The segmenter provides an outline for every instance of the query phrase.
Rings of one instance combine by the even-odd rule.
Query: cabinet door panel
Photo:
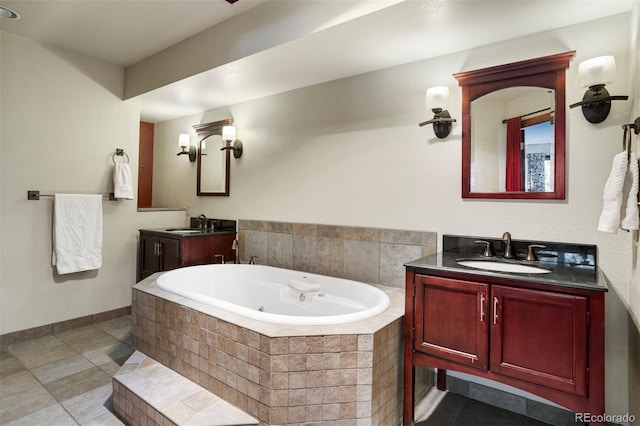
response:
[[[160,259],[158,255],[158,249],[159,237],[151,236],[144,234],[140,234],[140,254],[139,258],[140,266],[140,279],[143,279],[152,274],[161,270],[160,267]]]
[[[492,286],[492,301],[498,309],[492,314],[491,335],[491,370],[498,373],[580,395],[587,395],[587,321],[588,301],[586,297],[526,289]]]
[[[486,369],[488,365],[487,353],[488,349],[487,305],[488,289],[488,284],[461,281],[436,277],[417,275],[416,279],[415,314],[415,334],[414,349],[432,355],[480,368]]]
[[[180,251],[181,241],[178,239],[160,238],[161,249],[162,265],[162,270],[165,271],[177,268],[181,266],[181,256]]]

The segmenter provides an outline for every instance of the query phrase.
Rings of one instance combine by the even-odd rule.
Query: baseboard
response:
[[[127,306],[121,308],[72,319],[41,326],[0,335],[0,347],[5,347],[15,343],[58,333],[67,330],[95,324],[131,314],[131,306]]]

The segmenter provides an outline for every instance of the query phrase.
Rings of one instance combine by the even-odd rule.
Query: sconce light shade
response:
[[[188,156],[190,162],[195,162],[196,158],[196,147],[190,144],[191,138],[189,134],[185,133],[180,133],[178,140],[179,149],[180,147],[182,151],[177,154],[179,156],[184,154]],[[185,148],[189,147],[188,150]]]
[[[602,56],[583,61],[579,65],[578,72],[581,85],[588,88],[585,93],[582,101],[570,105],[570,109],[581,105],[584,117],[591,123],[599,123],[605,120],[610,112],[612,100],[627,100],[629,96],[611,96],[605,86],[613,82],[616,70],[615,58],[612,56]]]
[[[236,138],[236,130],[234,126],[224,126],[222,130],[222,139],[225,141],[234,141]]]
[[[604,85],[612,83],[616,70],[615,58],[612,56],[602,56],[580,62],[578,71],[580,82],[583,87],[590,87],[594,85]]]
[[[449,88],[445,86],[439,86],[427,89],[426,94],[426,99],[427,109],[433,110],[434,108],[447,109],[448,105],[449,97]]]
[[[236,139],[236,128],[231,125],[227,125],[222,128],[222,138],[226,144],[221,150],[232,150],[233,154],[236,159],[242,156],[243,149],[242,142]]]
[[[190,138],[189,134],[183,133],[179,134],[178,143],[179,148],[186,148],[190,143]]]
[[[418,124],[422,126],[429,124],[433,124],[434,132],[438,138],[443,139],[447,137],[450,133],[452,128],[452,123],[456,121],[456,120],[452,118],[447,110],[449,95],[449,88],[445,86],[440,86],[427,89],[426,94],[426,100],[427,108],[431,110],[434,114],[434,118]]]

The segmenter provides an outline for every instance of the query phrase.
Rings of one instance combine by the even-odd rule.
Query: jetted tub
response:
[[[157,278],[156,285],[163,290],[256,320],[273,323],[303,325],[343,324],[368,319],[380,314],[388,309],[390,302],[388,296],[376,287],[355,281],[261,265],[227,264],[214,264],[186,267],[168,271]]]

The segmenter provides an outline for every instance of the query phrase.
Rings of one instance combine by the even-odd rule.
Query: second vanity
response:
[[[235,221],[220,221],[221,226],[212,229],[202,228],[174,228],[152,229],[140,229],[138,269],[138,282],[156,272],[171,270],[179,267],[213,263],[222,263],[235,260],[236,254],[232,247],[236,236]]]
[[[438,369],[438,389],[446,389],[446,369],[458,371],[510,385],[547,399],[578,413],[604,414],[604,296],[607,290],[603,276],[596,266],[596,246],[555,243],[510,241],[515,259],[503,259],[505,243],[501,240],[444,235],[442,252],[406,263],[406,297],[404,335],[404,426],[413,424],[414,366],[426,366]],[[537,261],[524,261],[532,244],[537,256]]]

